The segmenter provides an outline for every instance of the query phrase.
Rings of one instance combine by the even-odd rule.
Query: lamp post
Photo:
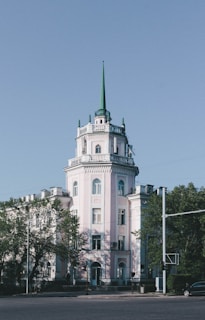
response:
[[[89,293],[88,282],[88,260],[86,263],[86,295],[90,294]]]
[[[26,249],[27,247],[26,265],[26,294],[29,294],[29,241],[30,225],[29,208],[27,205],[25,208],[26,209],[27,217],[27,244]]]
[[[166,294],[166,198],[165,200],[166,192],[166,188],[164,187],[160,188],[162,189],[162,251],[163,269],[163,294]]]

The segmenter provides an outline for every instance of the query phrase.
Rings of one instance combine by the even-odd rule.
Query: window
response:
[[[82,154],[87,154],[87,141],[84,137],[83,142],[83,143],[82,146],[83,144],[82,150]]]
[[[101,209],[99,208],[93,208],[92,217],[92,223],[95,224],[100,224],[101,222]]]
[[[71,211],[71,214],[74,222],[78,223],[78,210],[75,209]]]
[[[78,214],[78,210],[75,209],[71,211],[72,215],[76,217],[77,219]]]
[[[118,195],[124,196],[124,181],[122,180],[121,179],[118,183]]]
[[[118,224],[121,225],[125,225],[125,210],[123,209],[119,209],[118,212]]]
[[[120,262],[122,263],[119,263],[118,273],[118,277],[121,279],[125,279],[126,266],[124,262]]]
[[[51,210],[48,210],[47,213],[47,225],[50,225],[52,222],[52,215]]]
[[[119,236],[118,239],[118,250],[124,250],[125,248],[125,236]]]
[[[50,277],[51,275],[51,266],[50,262],[47,262],[47,276]]]
[[[96,144],[95,153],[101,153],[101,147],[99,144],[97,146]]]
[[[95,250],[100,250],[101,248],[101,236],[99,235],[93,235],[92,238],[92,249]]]
[[[36,215],[36,228],[39,228],[40,226],[40,216],[38,212]]]
[[[101,181],[99,179],[95,179],[94,181],[93,179],[92,193],[95,194],[101,194]]]
[[[73,196],[77,196],[78,194],[78,184],[76,180],[73,184]]]

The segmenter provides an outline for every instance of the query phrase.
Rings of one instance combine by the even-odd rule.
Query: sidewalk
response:
[[[145,293],[141,293],[134,291],[135,292],[123,291],[89,291],[88,293],[85,291],[76,291],[74,292],[50,292],[32,293],[28,295],[23,295],[21,296],[38,297],[68,297],[87,298],[95,298],[116,297],[131,297],[129,298],[136,297],[160,297],[164,295],[161,293],[155,292]]]

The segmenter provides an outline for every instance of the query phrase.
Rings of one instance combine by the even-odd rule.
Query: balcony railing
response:
[[[83,127],[79,128],[78,134],[79,136],[83,135],[87,133],[104,132],[116,133],[118,134],[125,135],[125,130],[123,126],[122,127],[118,126],[115,126],[111,124],[107,123],[103,124],[89,124]]]
[[[134,162],[134,160],[132,158],[120,156],[112,154],[105,154],[101,155],[97,154],[99,155],[83,155],[83,156],[71,159],[68,162],[68,166],[71,167],[76,166],[80,164],[87,163],[99,163],[99,162],[103,163],[114,162],[120,164],[124,164],[132,166],[135,165]]]

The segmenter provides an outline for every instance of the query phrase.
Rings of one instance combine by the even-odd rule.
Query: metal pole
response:
[[[89,293],[88,282],[88,264],[87,262],[86,270],[87,274],[85,275],[87,276],[86,281],[86,295],[90,294]]]
[[[26,279],[26,294],[30,293],[29,292],[29,222],[30,224],[29,219],[29,211],[28,207],[26,207],[27,217],[27,253],[26,268],[26,274],[27,272]]]
[[[165,202],[166,188],[164,187],[162,187],[162,250],[163,268],[163,294],[166,294],[166,213],[165,215],[166,209],[166,200]]]

